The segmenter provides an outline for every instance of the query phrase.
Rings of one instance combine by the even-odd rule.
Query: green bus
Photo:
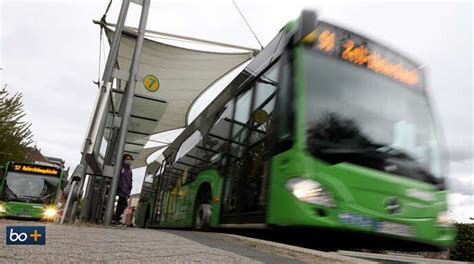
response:
[[[445,249],[452,244],[455,233],[447,214],[447,194],[439,130],[436,126],[425,85],[423,68],[410,59],[391,49],[357,34],[317,19],[315,12],[303,11],[299,20],[288,23],[277,35],[185,130],[177,138],[163,153],[164,159],[153,180],[153,191],[140,208],[148,226],[171,228],[193,227],[198,230],[221,227],[306,228],[348,232]]]
[[[61,187],[66,184],[63,181],[64,171],[55,166],[48,166],[36,164],[13,162],[7,162],[3,169],[0,180],[0,217],[36,219],[51,221],[55,220],[58,215],[58,210],[57,205],[61,196]]]

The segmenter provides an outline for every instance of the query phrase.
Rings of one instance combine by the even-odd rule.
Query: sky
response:
[[[433,107],[443,131],[448,161],[449,213],[455,221],[472,222],[468,217],[474,217],[473,152],[474,147],[473,114],[473,67],[472,18],[473,6],[471,2],[407,1],[392,2],[378,1],[249,1],[235,0],[263,45],[267,44],[285,23],[298,17],[303,8],[316,9],[321,19],[344,27],[392,47],[424,65],[427,72],[428,90]],[[73,169],[79,162],[81,149],[97,92],[96,82],[105,62],[106,47],[102,48],[102,57],[99,56],[100,44],[99,26],[92,24],[93,19],[101,19],[109,0],[79,1],[75,0],[45,1],[0,0],[0,87],[6,85],[9,93],[22,92],[27,121],[31,122],[35,142],[44,155],[60,157]],[[174,1],[152,0],[147,29],[258,48],[259,45],[248,29],[230,0],[212,1]],[[132,5],[126,24],[132,26],[138,25],[139,6]],[[200,102],[190,115],[195,116],[199,111],[221,88],[215,87]],[[107,16],[107,21],[115,23],[121,1],[115,0]],[[134,170],[134,192],[139,192],[144,170]],[[175,134],[153,137],[160,140],[172,140]]]

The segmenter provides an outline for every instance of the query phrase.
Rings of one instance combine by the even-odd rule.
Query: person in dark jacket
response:
[[[123,156],[118,187],[116,195],[119,197],[114,218],[114,223],[119,223],[122,214],[128,205],[128,201],[132,187],[132,171],[130,167],[133,160],[133,157],[129,154],[124,154]]]

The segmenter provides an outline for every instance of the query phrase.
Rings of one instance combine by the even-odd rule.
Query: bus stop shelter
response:
[[[94,22],[101,26],[110,44],[110,49],[104,73],[82,151],[81,167],[72,179],[78,181],[76,194],[85,186],[84,203],[81,213],[82,220],[100,222],[105,209],[105,223],[110,222],[110,218],[121,164],[120,157],[125,153],[131,154],[135,159],[133,168],[147,165],[147,158],[165,145],[144,148],[152,135],[184,127],[189,124],[189,113],[198,98],[224,76],[255,56],[258,50],[234,45],[146,30],[145,28],[149,5],[149,0],[137,1],[143,6],[139,29],[124,26],[130,0],[124,0],[117,24],[108,23],[104,19]],[[159,41],[165,38],[176,42],[184,41],[188,44],[205,45],[209,47],[227,48],[226,52],[216,52],[187,48],[177,45],[173,45],[168,41]],[[91,177],[84,185],[86,173]],[[81,195],[75,194],[76,204]]]

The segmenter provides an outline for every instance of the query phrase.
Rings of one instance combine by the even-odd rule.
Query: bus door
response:
[[[228,161],[223,196],[222,223],[265,223],[266,194],[269,171],[268,157],[269,159],[268,133],[276,97],[278,74],[278,66],[274,66],[258,78],[254,85],[239,95],[236,100],[233,117],[231,121],[232,125],[231,134],[228,145],[230,145],[227,157]]]
[[[147,217],[150,224],[153,225],[158,225],[161,219],[162,213],[162,208],[164,196],[164,191],[163,189],[165,185],[165,180],[166,182],[164,171],[168,165],[167,160],[164,160],[162,164],[156,172],[153,178],[152,193],[150,201],[151,201],[150,205],[151,207],[149,211],[150,215]]]
[[[258,79],[255,85],[253,95],[252,106],[248,123],[248,133],[246,141],[246,149],[244,157],[244,168],[241,172],[242,184],[243,182],[242,204],[241,209],[244,222],[263,222],[265,214],[267,195],[267,186],[269,174],[269,130],[277,92],[277,81],[278,77],[277,66],[274,66]]]
[[[225,176],[222,210],[222,223],[241,223],[241,214],[243,191],[244,184],[241,175],[243,169],[244,169],[246,160],[245,159],[246,141],[248,133],[248,128],[247,124],[249,120],[252,100],[253,87],[252,87],[239,95],[236,100],[232,118],[227,120],[230,125],[230,136],[227,144],[228,148],[226,157],[224,163],[223,172]]]

